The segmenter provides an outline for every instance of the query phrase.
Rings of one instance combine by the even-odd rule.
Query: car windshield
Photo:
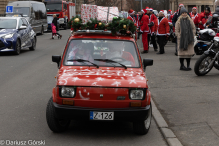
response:
[[[24,15],[22,16],[27,16],[25,17],[29,16],[29,12],[30,8],[26,7],[14,7],[13,10],[14,8],[13,12],[16,13],[20,13]]]
[[[0,19],[0,29],[16,29],[17,21],[16,19]]]
[[[52,23],[53,19],[53,16],[47,16],[47,21],[48,23]]]
[[[64,65],[73,66],[71,65],[82,66],[89,66],[94,64],[99,66],[122,67],[140,67],[139,59],[136,48],[134,43],[130,41],[118,40],[73,40],[69,43],[68,47],[67,52],[65,56],[64,63]]]
[[[50,3],[52,4],[48,4],[46,5],[46,9],[49,13],[49,11],[62,11],[62,3]]]

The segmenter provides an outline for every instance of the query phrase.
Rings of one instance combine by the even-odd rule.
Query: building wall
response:
[[[215,0],[170,0],[170,4],[169,7],[173,12],[177,10],[178,9],[178,5],[182,3],[188,11],[191,11],[191,8],[194,6],[196,6],[198,10],[198,13],[202,12],[203,10],[204,12],[204,7],[209,6],[212,12],[215,12]]]

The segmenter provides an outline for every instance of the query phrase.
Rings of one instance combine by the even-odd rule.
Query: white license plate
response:
[[[102,112],[90,111],[90,120],[114,120],[114,112]]]

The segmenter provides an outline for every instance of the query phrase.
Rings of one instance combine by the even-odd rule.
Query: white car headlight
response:
[[[72,98],[75,96],[75,91],[74,87],[61,87],[61,97],[65,97]]]
[[[131,90],[130,93],[130,99],[135,100],[140,100],[144,98],[144,90]]]
[[[10,34],[8,34],[6,35],[2,37],[6,39],[8,38],[12,38],[14,34],[12,33]]]

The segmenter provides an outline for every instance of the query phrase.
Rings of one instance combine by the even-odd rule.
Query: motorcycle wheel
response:
[[[215,63],[214,61],[214,64],[210,67],[207,66],[212,62],[212,58],[213,59],[210,55],[204,54],[197,60],[197,61],[194,68],[195,74],[198,76],[203,76],[207,74],[209,72],[210,72],[213,67]]]

